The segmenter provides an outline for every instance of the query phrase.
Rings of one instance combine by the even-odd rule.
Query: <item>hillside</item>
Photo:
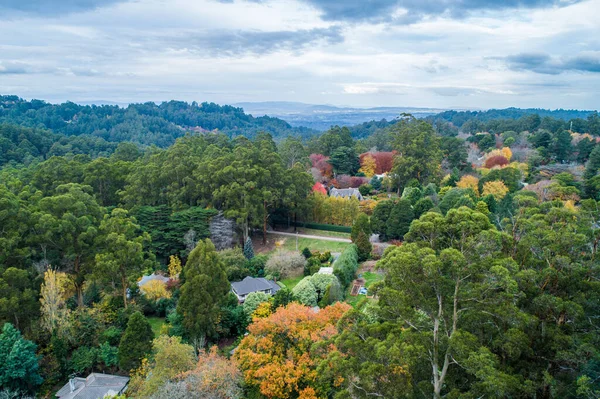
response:
[[[293,136],[308,136],[316,132],[305,128],[295,128],[281,119],[266,116],[256,118],[247,114],[240,108],[229,106],[222,106],[212,103],[189,103],[178,101],[165,102],[159,105],[149,102],[142,104],[132,104],[124,108],[114,105],[80,105],[70,102],[59,104],[52,104],[39,100],[28,101],[15,96],[0,96],[0,123],[10,123],[32,128],[45,129],[67,136],[91,135],[112,142],[128,141],[143,145],[156,145],[163,148],[174,143],[175,139],[182,136],[188,131],[203,132],[217,130],[231,137],[242,135],[252,138],[259,131],[269,132],[274,138]]]

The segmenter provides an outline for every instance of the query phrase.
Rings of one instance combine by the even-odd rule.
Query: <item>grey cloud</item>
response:
[[[323,19],[327,20],[356,22],[361,21],[394,21],[393,13],[399,9],[404,9],[408,13],[396,18],[395,22],[402,23],[410,23],[427,16],[433,16],[445,14],[449,14],[455,17],[462,17],[473,11],[488,10],[503,10],[517,8],[544,8],[556,6],[564,6],[581,1],[577,0],[564,1],[560,0],[443,0],[370,0],[354,1],[324,0],[302,0],[323,11]]]
[[[265,54],[283,50],[301,50],[307,46],[320,43],[329,44],[336,44],[344,42],[344,38],[340,27],[335,26],[328,28],[319,28],[307,30],[266,32],[262,31],[208,31],[189,33],[185,33],[170,37],[161,36],[155,37],[146,44],[156,46],[155,40],[162,41],[163,46],[178,49],[187,49],[196,52],[205,52],[213,56],[230,56],[250,53],[257,54]]]
[[[509,68],[518,71],[531,71],[537,73],[555,75],[570,71],[597,73],[600,72],[600,52],[593,52],[589,53],[582,53],[577,56],[557,58],[544,53],[523,53],[509,56],[504,58],[507,63]]]
[[[12,14],[19,13],[34,15],[59,15],[69,13],[83,12],[111,5],[116,3],[128,1],[126,0],[2,0],[0,3],[0,14],[6,15],[6,13]]]
[[[24,74],[28,72],[29,68],[27,64],[20,62],[14,62],[10,61],[8,62],[4,61],[0,61],[0,75],[5,74]]]

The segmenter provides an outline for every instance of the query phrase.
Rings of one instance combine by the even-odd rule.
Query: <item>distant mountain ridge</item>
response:
[[[309,104],[297,102],[283,102],[272,101],[268,102],[245,102],[233,104],[246,112],[255,116],[266,115],[286,120],[292,126],[297,127],[301,126],[323,131],[335,125],[346,126],[352,126],[375,120],[379,121],[383,119],[390,121],[398,117],[403,113],[410,113],[417,117],[422,118],[440,113],[447,110],[436,108],[402,107],[389,107],[385,106],[368,108],[358,107],[341,107],[330,105]]]

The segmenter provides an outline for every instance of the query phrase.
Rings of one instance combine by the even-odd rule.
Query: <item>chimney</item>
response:
[[[69,379],[70,392],[73,393],[75,390],[75,384],[73,379]]]

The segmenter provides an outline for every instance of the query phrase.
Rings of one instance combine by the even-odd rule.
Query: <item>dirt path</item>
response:
[[[351,240],[349,239],[337,237],[333,237],[313,235],[301,234],[291,233],[276,231],[267,231],[268,234],[278,235],[290,237],[294,237],[314,239],[329,241],[348,243],[351,243]]]

